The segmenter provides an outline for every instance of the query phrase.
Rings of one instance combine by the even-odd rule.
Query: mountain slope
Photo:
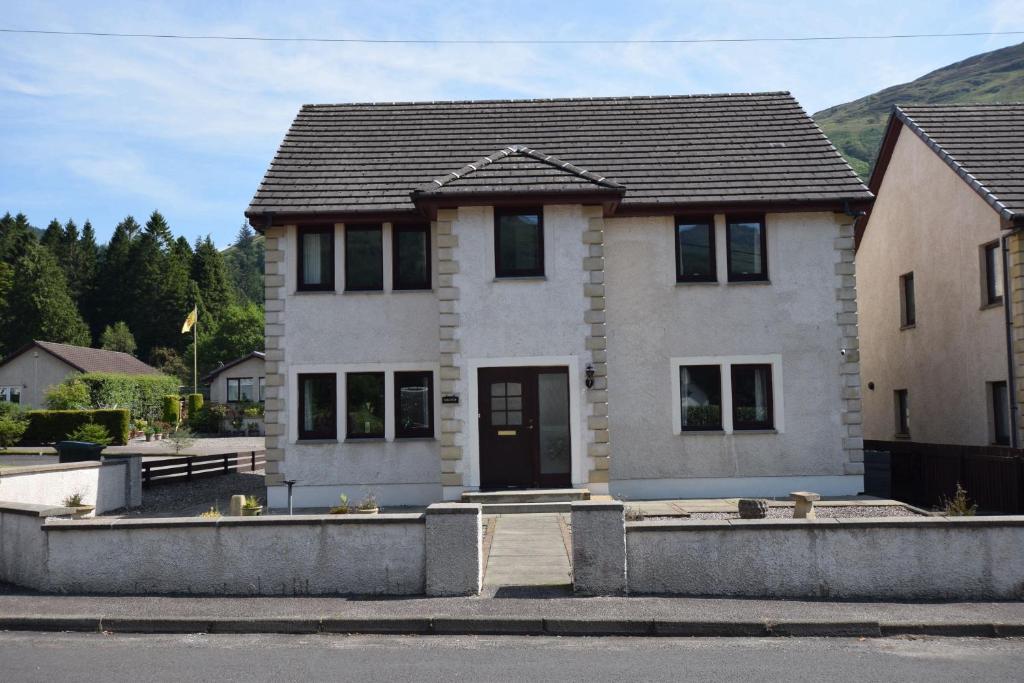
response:
[[[865,179],[868,175],[881,141],[889,114],[894,104],[925,104],[1019,102],[1024,101],[1024,42],[1017,45],[981,54],[941,68],[908,83],[897,85],[848,103],[835,106],[817,113],[813,117],[855,170]]]

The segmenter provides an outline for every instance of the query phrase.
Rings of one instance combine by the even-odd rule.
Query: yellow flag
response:
[[[191,331],[197,321],[197,309],[195,306],[192,311],[188,314],[185,320],[181,331],[183,334]]]

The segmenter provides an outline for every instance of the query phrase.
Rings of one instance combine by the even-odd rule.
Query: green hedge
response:
[[[141,418],[150,420],[159,419],[163,412],[163,400],[166,395],[178,393],[179,383],[177,378],[164,375],[134,375],[110,373],[86,373],[69,377],[66,381],[79,381],[85,383],[89,390],[91,405],[100,408],[124,408],[129,410],[131,418]]]
[[[26,442],[50,443],[65,440],[68,435],[83,425],[93,423],[103,426],[111,436],[113,445],[123,445],[128,442],[130,415],[128,409],[99,409],[97,410],[34,410],[27,413],[29,425],[23,437]]]
[[[168,395],[163,397],[162,419],[174,427],[178,424],[180,417],[180,399],[178,395]]]
[[[188,415],[191,420],[192,416],[197,415],[204,405],[204,398],[202,394],[196,393],[188,394],[188,399],[187,403],[188,407]]]

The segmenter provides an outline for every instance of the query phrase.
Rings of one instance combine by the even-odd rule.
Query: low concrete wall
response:
[[[52,592],[127,594],[291,595],[347,594],[370,595],[462,595],[480,592],[480,505],[458,505],[456,509],[430,509],[424,514],[272,516],[246,518],[58,519],[47,515],[66,513],[65,509],[49,510],[36,506],[0,503],[0,580]]]
[[[1024,517],[928,518],[912,519],[877,518],[861,519],[689,521],[685,522],[646,521],[625,524],[629,592],[634,593],[760,597],[805,597],[907,599],[1024,599]]]
[[[582,594],[605,595],[624,593],[627,587],[627,572],[624,527],[624,504],[619,501],[580,501],[571,504],[572,547],[573,565],[573,583],[574,591]]]
[[[62,505],[65,498],[75,493],[82,493],[83,504],[95,506],[97,513],[129,507],[138,507],[141,503],[141,456],[125,456],[107,459],[102,462],[89,462],[20,467],[0,470],[0,501],[52,507]]]

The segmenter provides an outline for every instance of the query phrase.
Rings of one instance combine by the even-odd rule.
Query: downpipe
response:
[[[1009,408],[1010,446],[1014,448],[1019,448],[1019,442],[1017,426],[1018,420],[1018,410],[1014,356],[1012,301],[1010,285],[1009,237],[1021,232],[1021,227],[1014,227],[1000,236],[1001,248],[1003,291],[1003,302],[1007,356],[1007,388]]]

